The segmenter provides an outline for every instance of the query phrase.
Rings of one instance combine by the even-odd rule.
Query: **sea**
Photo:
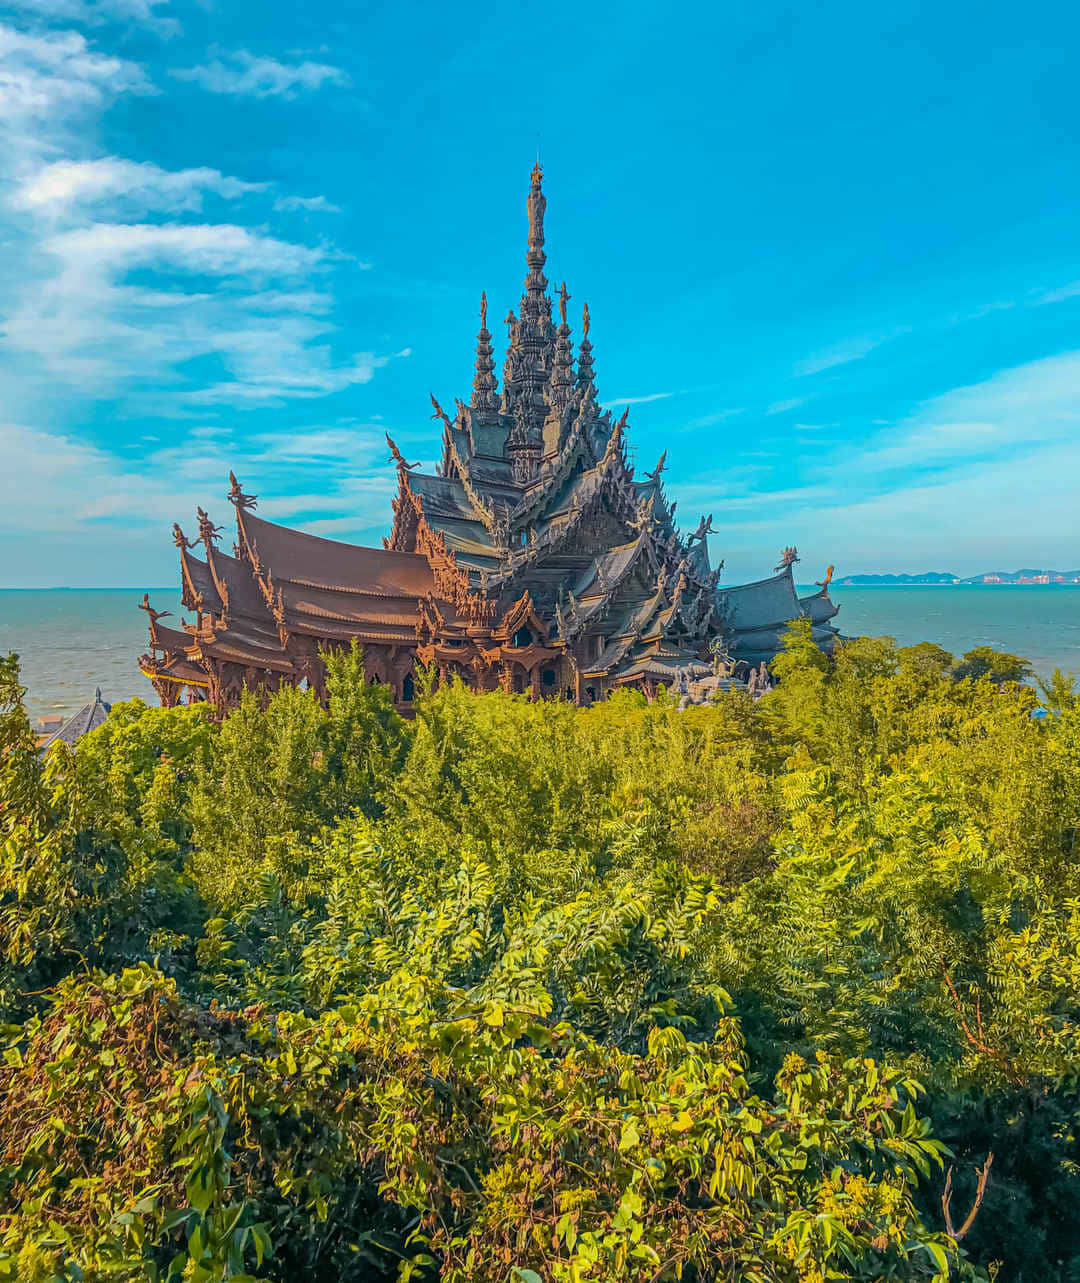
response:
[[[931,640],[957,655],[982,644],[1025,657],[1038,675],[1048,676],[1056,667],[1080,676],[1080,586],[1012,585],[972,586],[834,587],[830,594],[841,609],[834,622],[845,635],[892,636],[901,646]],[[138,697],[156,704],[151,684],[140,674],[136,660],[147,648],[146,614],[137,608],[142,594],[132,589],[56,589],[48,590],[0,590],[0,653],[18,652],[31,717],[50,714],[70,715],[92,699],[98,687],[107,703]],[[170,625],[177,627],[184,612],[173,587],[150,590],[155,609],[171,611]]]

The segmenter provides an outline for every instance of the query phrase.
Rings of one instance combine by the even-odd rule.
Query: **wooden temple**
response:
[[[559,292],[557,320],[547,291],[542,170],[535,166],[528,195],[527,273],[519,310],[508,315],[508,343],[499,390],[483,294],[471,397],[448,413],[431,397],[442,432],[441,462],[431,476],[406,461],[387,436],[399,479],[391,532],[378,549],[337,542],[268,522],[256,515],[256,502],[230,473],[236,532],[232,556],[219,548],[220,530],[200,507],[197,539],[189,540],[175,524],[184,604],[196,619],[171,628],[144,596],[151,646],[139,663],[164,704],[204,698],[223,710],[236,705],[243,690],[303,683],[324,694],[324,649],[360,643],[368,679],[389,684],[399,707],[407,711],[414,698],[417,665],[434,666],[441,680],[459,677],[476,690],[502,690],[589,703],[627,685],[650,691],[710,674],[720,656],[738,677],[772,658],[788,620],[809,615],[819,644],[828,647],[836,635],[827,579],[815,595],[799,600],[793,580],[794,549],[788,549],[775,575],[756,583],[721,589],[707,547],[711,516],[687,537],[680,533],[663,482],[666,452],[653,471],[637,476],[627,453],[627,411],[618,418],[598,404],[588,306],[574,359],[565,283]]]

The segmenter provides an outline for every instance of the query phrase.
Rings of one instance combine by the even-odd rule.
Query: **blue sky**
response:
[[[549,278],[569,282],[572,314],[589,302],[601,399],[630,409],[631,438],[645,467],[669,448],[668,486],[686,523],[711,510],[729,582],[770,572],[783,545],[798,543],[809,579],[833,561],[839,572],[1080,566],[1080,174],[1075,76],[1080,19],[1070,4],[975,4],[536,5],[372,4],[162,0],[23,0],[0,11],[0,585],[157,585],[176,579],[171,521],[193,528],[197,502],[223,521],[229,467],[260,497],[260,514],[332,536],[376,544],[387,527],[393,482],[382,434],[388,429],[408,456],[433,464],[440,434],[427,397],[468,396],[480,289],[498,319],[518,300],[524,273],[525,195],[538,141],[546,172]]]

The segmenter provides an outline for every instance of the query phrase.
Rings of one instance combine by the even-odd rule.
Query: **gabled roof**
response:
[[[737,632],[785,625],[803,614],[795,589],[790,567],[785,567],[782,571],[768,578],[742,585],[717,590],[717,596],[722,610],[726,609],[726,620],[729,626]]]
[[[111,705],[103,700],[100,688],[97,688],[93,700],[69,718],[39,746],[43,751],[59,739],[71,746],[81,737],[104,723],[111,710]]]
[[[808,615],[814,624],[825,624],[839,612],[839,606],[830,599],[827,587],[823,586],[818,592],[799,599],[803,612]]]
[[[260,574],[270,574],[275,586],[282,581],[345,592],[369,595],[406,596],[417,598],[434,589],[434,577],[427,559],[419,554],[364,547],[326,539],[263,520],[249,511],[238,511],[238,520],[247,547],[257,559]]]

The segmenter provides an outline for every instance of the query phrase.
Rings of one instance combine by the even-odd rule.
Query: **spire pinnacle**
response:
[[[588,337],[590,326],[590,315],[588,306],[586,302],[583,311],[583,336],[579,346],[577,384],[577,390],[581,393],[583,398],[595,398],[596,391],[594,381],[594,374],[592,352],[592,345]]]
[[[491,335],[487,327],[487,300],[485,291],[481,296],[480,314],[481,326],[477,336],[477,347],[471,408],[476,411],[496,411],[498,407]]]
[[[559,303],[561,322],[558,327],[554,346],[550,378],[547,389],[548,404],[558,410],[562,410],[569,403],[573,381],[572,357],[569,337],[570,328],[567,322],[567,303],[570,297],[564,280],[559,293]]]
[[[542,190],[543,171],[538,161],[532,170],[530,190],[527,199],[528,227],[528,246],[526,258],[529,270],[526,279],[526,288],[530,295],[542,296],[547,284],[542,270],[546,262],[544,248],[544,217],[547,202]]]

